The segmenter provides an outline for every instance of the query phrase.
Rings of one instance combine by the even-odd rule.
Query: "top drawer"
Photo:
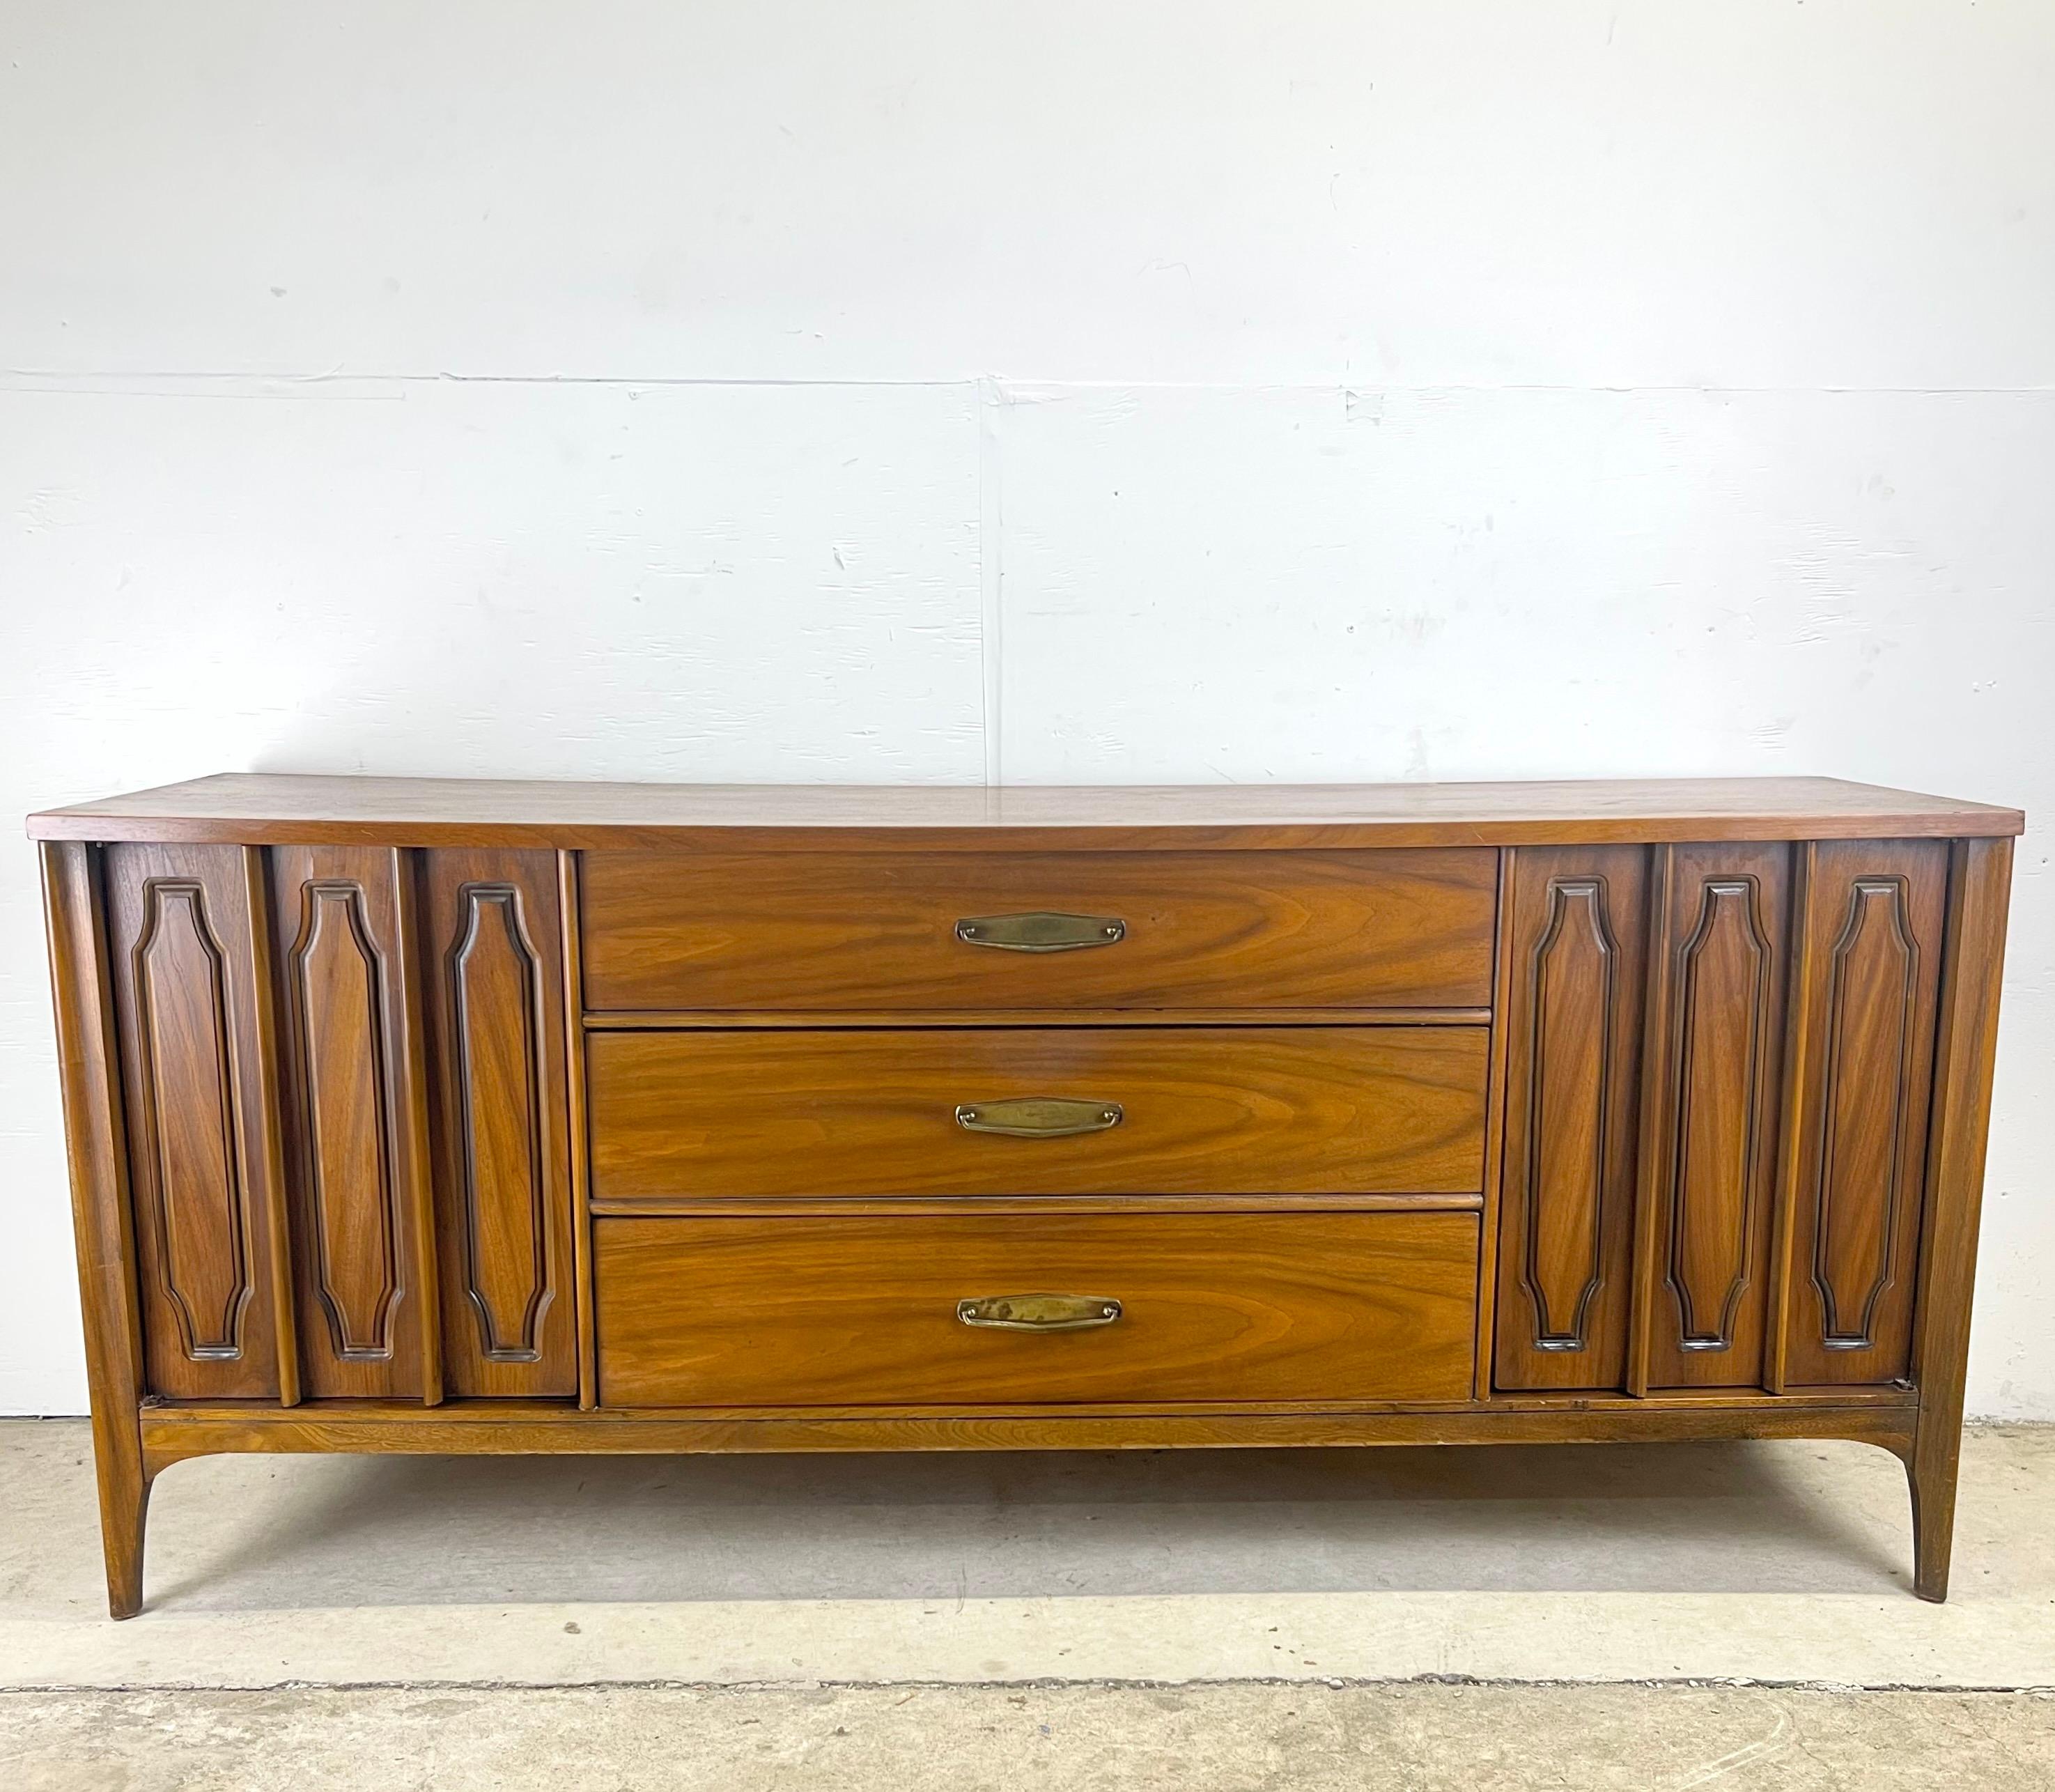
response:
[[[588,1009],[767,1011],[1151,1009],[1481,1006],[1489,1004],[1497,856],[1491,849],[1131,853],[817,852],[728,854],[656,851],[586,853],[582,863],[583,981]]]

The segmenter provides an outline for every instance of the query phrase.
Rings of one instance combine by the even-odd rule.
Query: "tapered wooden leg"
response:
[[[1915,1550],[1914,1592],[1922,1599],[1937,1603],[1946,1601],[1949,1586],[1960,1452],[1960,1427],[1951,1427],[1946,1439],[1934,1435],[1938,1427],[1921,1424],[1919,1441],[1904,1458],[1910,1490]]]
[[[116,1439],[110,1449],[97,1434],[95,1453],[109,1612],[116,1620],[132,1617],[141,1611],[146,1519],[152,1480],[144,1471],[138,1451],[122,1448],[122,1440]]]

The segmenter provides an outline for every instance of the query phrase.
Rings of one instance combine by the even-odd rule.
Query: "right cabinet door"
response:
[[[1946,842],[1824,842],[1802,850],[1792,986],[1797,1100],[1787,1143],[1788,1261],[1777,1386],[1889,1383],[1908,1373],[1947,890],[1948,850]]]

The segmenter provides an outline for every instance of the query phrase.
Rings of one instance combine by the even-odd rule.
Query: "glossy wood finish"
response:
[[[420,1052],[409,1041],[420,1024],[401,921],[406,892],[395,853],[370,847],[284,848],[272,853],[284,1058],[288,1067],[284,1118],[304,1382],[314,1397],[432,1397],[441,1337],[432,1292],[434,1264],[424,1088],[416,1086]]]
[[[996,1028],[951,1032],[601,1033],[587,1040],[593,1197],[607,1202],[744,1195],[826,1195],[1474,1192],[1481,1186],[1486,1036],[1481,1030],[1446,1028],[1091,1029]],[[957,1104],[1056,1095],[1120,1105],[1125,1118],[1110,1130],[1065,1138],[1013,1138],[968,1133],[954,1119]]]
[[[653,846],[720,851],[998,850],[1272,850],[1863,838],[1966,838],[2018,835],[2025,823],[2019,811],[1825,778],[1768,778],[1360,785],[1054,787],[653,785],[227,774],[40,813],[28,819],[32,838],[213,841],[256,844],[487,845],[579,849]]]
[[[435,1068],[437,1202],[444,1375],[452,1395],[534,1397],[577,1392],[578,1367],[561,924],[554,855],[485,849],[445,849],[416,855],[428,957],[425,1009],[428,1059]]]
[[[132,1616],[141,1608],[145,1518],[152,1473],[144,1461],[139,1418],[145,1390],[143,1341],[117,1039],[97,848],[45,843],[41,859],[91,1407],[94,1458],[109,1610],[115,1619]]]
[[[1619,1388],[1624,1382],[1635,1170],[1634,1156],[1645,958],[1647,852],[1636,847],[1536,848],[1516,852],[1509,886],[1509,967],[1501,1021],[1507,1034],[1506,1089],[1501,1174],[1495,1384],[1504,1389]]]
[[[271,992],[258,985],[250,926],[262,902],[247,885],[245,855],[235,847],[123,845],[106,849],[105,869],[109,954],[120,1042],[148,1391],[166,1398],[277,1398],[281,1390],[274,1222],[278,1203],[259,1021]]]
[[[1302,1400],[1461,1399],[1471,1382],[1477,1230],[1472,1214],[1135,1215],[1116,1217],[772,1219],[605,1220],[596,1230],[601,1394],[607,1404],[643,1407],[1133,1402],[1258,1403]],[[1125,1310],[1103,1328],[1045,1333],[972,1329],[956,1317],[960,1299],[1032,1292],[1114,1297]]]
[[[1640,1380],[1644,1388],[1758,1386],[1764,1373],[1780,1118],[1789,927],[1789,847],[1725,844],[1663,848],[1658,942],[1653,953],[1652,1040],[1645,1081],[1643,1217],[1651,1258]]]
[[[1823,843],[1812,859],[1796,973],[1806,988],[1801,1102],[1790,1133],[1793,1247],[1783,1364],[1789,1384],[1889,1382],[1910,1369],[1913,1299],[1923,1207],[1949,851],[1935,843],[1863,842]]]
[[[1497,861],[1488,850],[1414,852],[1091,854],[846,854],[828,861],[787,853],[696,855],[685,876],[673,852],[588,853],[582,862],[586,1001],[591,1009],[839,1010],[1177,1009],[1473,1006],[1489,1004]],[[1115,918],[1125,930],[1117,942],[1059,952],[1029,953],[972,945],[957,937],[960,919],[1035,910]]]
[[[1772,1436],[1856,1437],[1900,1455],[1913,1487],[1918,1592],[1945,1593],[2014,811],[1818,780],[1341,790],[758,791],[227,778],[40,817],[112,1610],[137,1608],[146,1492],[163,1466],[211,1449],[452,1451],[1117,1447]],[[1037,959],[961,945],[956,920],[1033,909],[1119,914],[1122,943]],[[1125,1300],[1114,1327],[1051,1337],[961,1328],[955,1298],[1067,1292]],[[1051,1095],[1120,1104],[1119,1124],[1059,1139],[967,1132],[956,1105]]]

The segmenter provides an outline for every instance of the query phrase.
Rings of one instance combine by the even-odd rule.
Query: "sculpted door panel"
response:
[[[420,1316],[428,1295],[420,1245],[419,1130],[423,1121],[409,1087],[405,1060],[408,1014],[397,853],[386,848],[325,847],[272,849],[280,1001],[286,1153],[306,1390],[310,1396],[417,1397],[424,1391]]]
[[[1637,847],[1522,849],[1515,853],[1509,888],[1511,954],[1501,1023],[1509,1029],[1501,1168],[1495,1384],[1505,1389],[1617,1388],[1624,1378],[1635,1172],[1635,1114],[1645,959],[1647,849]]]
[[[1803,1075],[1791,1174],[1792,1248],[1783,1377],[1787,1385],[1887,1382],[1907,1373],[1935,1035],[1937,996],[1947,888],[1947,846],[1940,842],[1827,842],[1812,849],[1800,968]]]
[[[419,855],[428,989],[426,1006],[436,1110],[437,1214],[445,1372],[448,1391],[455,1395],[567,1395],[577,1391],[561,932],[555,855],[503,850],[447,850]]]
[[[109,847],[105,860],[110,949],[122,1055],[149,1391],[166,1398],[276,1397],[279,1383],[268,1206],[270,1172],[264,1146],[250,898],[240,847],[136,844]]]
[[[1647,1223],[1654,1229],[1655,1259],[1647,1383],[1652,1387],[1758,1386],[1763,1372],[1780,1107],[1788,930],[1789,846],[1681,846],[1670,850],[1659,1012],[1666,1033],[1652,1076]]]

